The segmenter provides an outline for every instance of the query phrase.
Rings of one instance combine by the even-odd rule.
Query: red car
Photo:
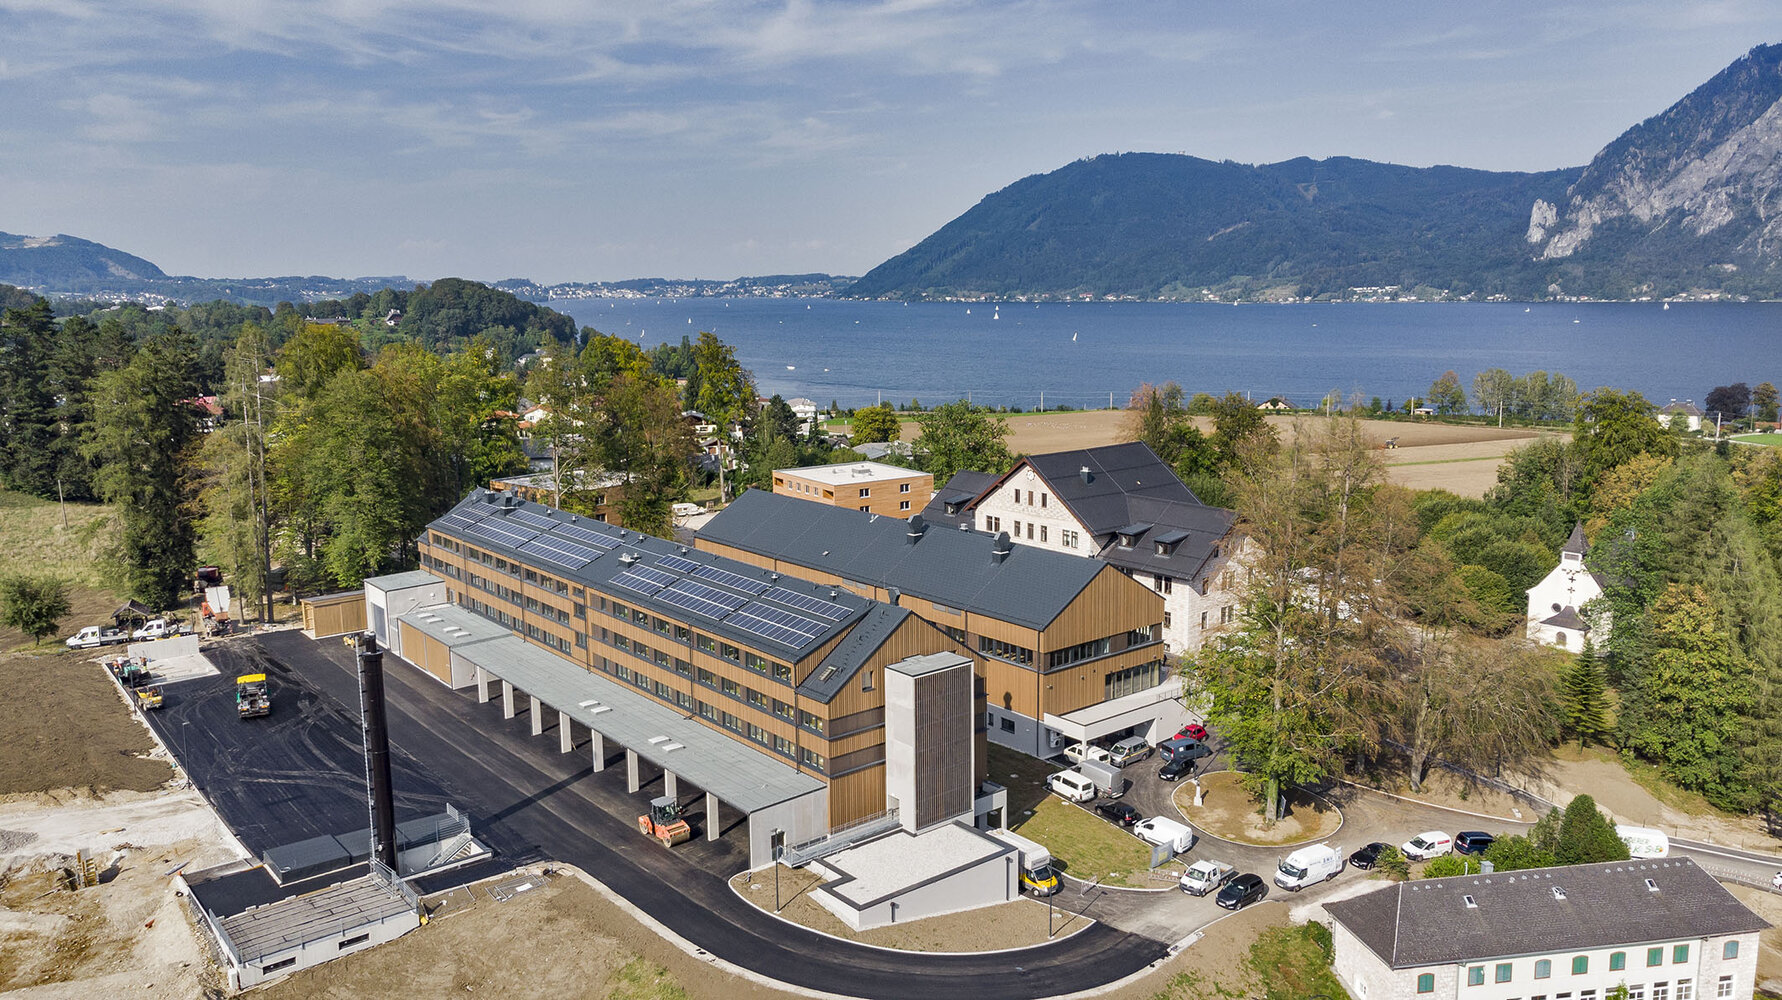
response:
[[[1176,735],[1176,738],[1186,738],[1205,743],[1210,735],[1203,725],[1196,723],[1191,723],[1183,727]]]

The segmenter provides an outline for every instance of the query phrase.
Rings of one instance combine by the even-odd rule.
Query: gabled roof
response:
[[[998,480],[994,474],[962,469],[954,474],[943,487],[937,488],[922,513],[929,524],[949,526],[956,529],[963,525],[970,529],[974,524],[974,515],[971,508],[973,502]]]
[[[1574,554],[1582,557],[1588,553],[1589,545],[1585,537],[1581,522],[1577,522],[1566,542],[1562,547],[1561,553]]]
[[[1576,609],[1568,605],[1564,607],[1557,613],[1543,620],[1542,624],[1581,632],[1590,630],[1589,624],[1581,618]]]
[[[1138,441],[1027,457],[998,479],[991,490],[1013,479],[1024,467],[1031,467],[1046,482],[1051,491],[1093,535],[1103,535],[1133,521],[1128,508],[1129,498],[1144,497],[1196,504],[1200,503],[1192,492],[1148,446]]]
[[[1008,542],[1004,537],[925,524],[912,541],[913,516],[910,521],[825,505],[751,489],[712,518],[698,533],[699,538],[861,583],[1036,629],[1045,629],[1100,572],[1118,572],[1100,561]],[[999,561],[992,553],[999,543],[1008,551]]]
[[[1571,952],[1757,932],[1770,927],[1690,859],[1614,862],[1400,883],[1356,898],[1325,904],[1331,917],[1344,925],[1387,965],[1397,969],[1525,955]]]
[[[1117,533],[1107,538],[1099,554],[1102,559],[1122,568],[1187,580],[1199,586],[1212,563],[1215,552],[1236,524],[1236,513],[1223,508],[1142,497],[1129,499],[1130,512],[1142,521],[1129,527],[1144,527],[1130,547],[1121,545],[1124,536]],[[1159,542],[1165,547],[1162,555],[1158,551]]]
[[[798,693],[826,704],[850,682],[864,664],[912,615],[907,609],[875,603],[871,609],[798,686]],[[919,627],[932,628],[925,621]]]

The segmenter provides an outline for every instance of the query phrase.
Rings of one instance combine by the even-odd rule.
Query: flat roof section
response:
[[[773,469],[774,475],[787,475],[835,486],[920,477],[928,474],[921,471],[872,461],[858,461],[819,466]]]
[[[857,909],[864,909],[889,896],[901,894],[926,883],[1015,851],[1015,847],[958,823],[945,824],[917,835],[902,830],[823,858],[819,864],[841,874],[842,878],[823,884],[820,888]]]
[[[654,765],[670,771],[746,814],[826,788],[823,782],[764,752],[716,731],[636,691],[511,635],[460,648],[459,655],[581,724],[626,747]]]
[[[954,653],[942,652],[913,656],[888,665],[886,669],[913,677],[918,677],[964,665],[970,668],[972,660]]]
[[[434,639],[453,649],[483,641],[513,635],[510,629],[470,611],[451,605],[434,605],[421,608],[398,617],[397,621]]]
[[[1158,685],[1133,694],[1087,706],[1061,716],[1045,712],[1042,721],[1048,726],[1079,740],[1092,740],[1135,724],[1142,718],[1150,718],[1153,706],[1163,702],[1178,700],[1182,697],[1182,681],[1173,676]]]
[[[387,592],[444,583],[442,579],[429,572],[420,569],[377,577],[367,578],[363,581],[365,585]]]
[[[368,874],[312,893],[276,902],[217,920],[241,964],[250,964],[345,929],[377,923],[413,910],[399,891]]]

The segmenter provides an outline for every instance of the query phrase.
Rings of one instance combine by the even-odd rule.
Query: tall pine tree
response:
[[[54,449],[56,426],[55,402],[49,386],[48,365],[56,333],[55,317],[47,300],[41,298],[27,308],[7,310],[0,319],[0,485],[46,497],[56,497],[56,459]]]
[[[1587,638],[1582,649],[1561,676],[1562,696],[1567,732],[1582,744],[1603,743],[1611,731],[1607,713],[1606,678],[1592,642]]]

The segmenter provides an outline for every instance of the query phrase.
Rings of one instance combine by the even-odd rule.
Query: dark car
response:
[[[1205,743],[1209,737],[1208,730],[1202,725],[1197,723],[1190,723],[1176,733],[1174,738],[1184,738]]]
[[[1360,870],[1372,870],[1378,862],[1379,854],[1390,846],[1380,842],[1372,842],[1352,853],[1348,859],[1349,865]]]
[[[1221,889],[1215,900],[1218,906],[1231,910],[1237,910],[1264,897],[1268,888],[1261,876],[1247,872],[1234,878]]]
[[[1211,756],[1214,751],[1204,743],[1186,738],[1177,738],[1166,742],[1158,747],[1159,756],[1166,762],[1182,759],[1192,761]]]
[[[1493,835],[1480,831],[1464,831],[1456,834],[1454,841],[1454,849],[1457,853],[1473,855],[1481,855],[1494,843],[1495,839]]]
[[[1109,802],[1097,806],[1097,811],[1119,826],[1130,827],[1139,822],[1142,817],[1134,807],[1126,803],[1120,802]]]
[[[1175,781],[1182,777],[1192,775],[1196,767],[1195,761],[1185,756],[1179,756],[1166,762],[1158,771],[1158,777],[1165,781]]]

